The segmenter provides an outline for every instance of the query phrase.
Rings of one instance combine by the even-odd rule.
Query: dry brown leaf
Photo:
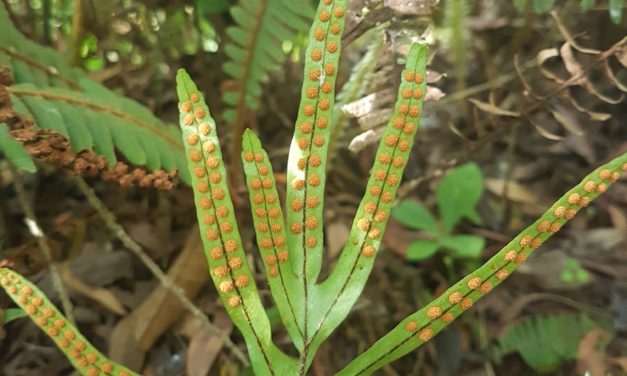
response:
[[[126,365],[133,369],[141,369],[145,353],[166,330],[178,320],[184,309],[179,300],[162,285],[158,285],[139,307],[117,324],[112,334],[110,344],[110,354],[113,359]],[[167,273],[171,280],[184,291],[188,298],[193,299],[209,279],[209,275],[198,229],[196,226],[190,230],[185,246]]]
[[[555,48],[550,48],[548,49],[544,49],[538,52],[536,56],[536,60],[538,65],[538,67],[542,74],[549,79],[550,79],[559,83],[563,83],[565,80],[561,78],[548,69],[543,66],[547,60],[554,58],[559,57],[559,51]]]
[[[205,329],[200,329],[192,336],[189,345],[187,352],[187,374],[190,376],[206,376],[211,369],[217,357],[220,353],[224,343],[217,337]],[[225,310],[219,310],[214,314],[212,323],[225,334],[230,334],[233,328],[233,323]]]
[[[623,45],[621,48],[617,49],[617,51],[615,55],[618,61],[625,67],[627,67],[627,45]]]
[[[563,139],[563,137],[559,135],[553,133],[548,130],[544,127],[538,124],[533,120],[529,118],[530,123],[531,123],[538,132],[544,137],[550,140],[557,141],[559,141]]]
[[[602,52],[602,51],[594,49],[586,48],[579,45],[573,37],[568,31],[563,24],[556,11],[551,11],[550,14],[555,19],[557,27],[562,35],[567,41],[571,45],[577,50],[583,53],[596,55]]]
[[[84,283],[73,275],[67,263],[64,263],[61,269],[61,276],[65,285],[69,287],[72,290],[87,298],[97,302],[109,310],[121,316],[126,315],[127,311],[114,294],[109,290],[102,288],[95,288]]]
[[[490,113],[494,115],[500,116],[519,117],[521,113],[506,110],[499,107],[491,103],[483,102],[472,98],[467,100],[470,102],[482,111]]]
[[[564,106],[559,103],[557,103],[552,106],[551,113],[556,120],[566,129],[572,133],[580,136],[584,134],[581,126],[577,118],[570,109]]]
[[[354,153],[358,153],[369,145],[374,143],[381,139],[382,135],[384,132],[384,127],[378,127],[380,128],[371,129],[364,132],[358,135],[352,139],[348,147],[350,151]]]
[[[524,186],[514,181],[507,181],[507,199],[514,202],[519,203],[540,207],[544,205],[538,198],[538,196]],[[484,178],[484,184],[487,190],[498,196],[502,196],[505,189],[506,180],[498,178]]]
[[[598,344],[603,337],[608,336],[608,333],[600,329],[596,328],[589,331],[580,341],[578,351],[578,362],[577,367],[580,374],[588,374],[592,376],[602,376],[606,375],[606,370],[607,370],[604,352],[599,351]]]
[[[607,113],[596,112],[589,110],[579,103],[575,98],[570,95],[568,95],[568,99],[569,99],[574,108],[583,113],[586,113],[590,118],[590,120],[597,121],[605,121],[611,118],[611,114]]]
[[[615,74],[613,70],[610,66],[609,59],[608,59],[604,61],[604,73],[605,71],[607,77],[612,81],[617,88],[623,92],[627,92],[627,85],[623,84]]]

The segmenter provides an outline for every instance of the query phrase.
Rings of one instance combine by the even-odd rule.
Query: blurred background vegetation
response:
[[[28,90],[72,96],[77,113],[93,126],[108,126],[107,119],[90,117],[90,111],[109,105],[121,117],[134,115],[176,131],[177,109],[174,78],[177,68],[185,67],[203,90],[212,110],[229,164],[230,181],[251,260],[256,256],[239,162],[241,132],[248,126],[258,132],[272,159],[278,182],[285,182],[285,166],[302,83],[302,57],[316,0],[1,0],[7,16],[0,23],[0,87],[12,95],[13,103],[0,98],[0,131],[21,143],[38,168],[18,175],[0,155],[0,259],[28,275],[58,302],[44,258],[26,224],[14,182],[22,181],[52,248],[52,262],[59,265],[78,326],[95,344],[129,367],[153,375],[232,375],[250,372],[170,296],[86,200],[74,176],[83,174],[114,217],[146,252],[238,346],[245,347],[220,307],[208,277],[197,234],[191,191],[166,163],[150,163],[150,147],[130,145],[113,137],[115,151],[100,165],[84,153],[93,148],[101,156],[95,132],[88,143],[66,115],[67,134],[38,117],[22,120],[17,97]],[[424,40],[431,46],[431,58],[425,114],[384,241],[386,251],[381,254],[365,292],[351,316],[320,351],[311,371],[316,375],[330,375],[405,317],[482,263],[595,166],[627,150],[627,108],[622,97],[627,90],[627,28],[623,0],[351,0],[344,39],[325,213],[327,264],[331,265],[345,240],[366,181],[381,131],[391,112],[401,67],[411,41]],[[532,257],[519,272],[432,342],[380,372],[386,375],[627,375],[627,183],[623,180]],[[71,375],[71,367],[48,339],[9,305],[9,298],[0,296],[0,375]],[[27,131],[33,127],[57,132],[52,152]],[[152,172],[159,184],[141,183]],[[278,343],[285,345],[287,336],[277,328]],[[95,164],[96,174],[77,161]],[[116,131],[134,133],[133,125]],[[66,159],[51,157],[61,149]],[[117,102],[127,97],[138,103]]]

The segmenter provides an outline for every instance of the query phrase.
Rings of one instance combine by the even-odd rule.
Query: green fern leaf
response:
[[[3,123],[0,123],[0,150],[15,167],[31,172],[36,172],[36,167],[32,159],[21,143],[12,138],[7,125]]]
[[[499,338],[498,342],[493,351],[493,356],[499,364],[503,357],[509,353],[518,352],[527,364],[537,372],[544,373],[555,371],[564,363],[577,358],[579,344],[584,335],[597,326],[594,322],[584,315],[578,316],[567,314],[554,314],[545,316],[534,316],[519,323],[509,328],[507,332]]]
[[[164,124],[145,107],[134,101],[120,96],[99,83],[88,78],[85,73],[68,65],[64,57],[53,50],[39,45],[29,40],[16,30],[9,19],[4,6],[0,6],[0,64],[10,70],[15,84],[7,88],[10,95],[13,108],[18,114],[32,118],[36,127],[54,130],[69,140],[73,151],[92,150],[106,158],[111,166],[117,162],[117,150],[131,163],[145,166],[149,169],[178,170],[183,181],[189,183],[190,179],[178,128]]]

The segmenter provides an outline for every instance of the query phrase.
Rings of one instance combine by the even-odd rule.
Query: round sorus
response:
[[[581,196],[577,193],[573,193],[569,195],[567,200],[569,204],[574,205],[578,204],[579,200]]]
[[[330,18],[330,15],[328,11],[324,10],[319,14],[319,20],[323,22],[327,22]]]
[[[237,241],[233,239],[229,239],[231,240],[228,240],[224,243],[226,251],[230,253],[236,251],[238,247],[239,246]]]
[[[199,125],[199,132],[204,136],[208,136],[210,133],[211,128],[210,127],[207,123],[203,123]]]
[[[197,134],[193,133],[192,134],[188,134],[186,138],[188,144],[191,145],[195,145],[197,144],[199,140],[199,136]]]
[[[181,110],[185,112],[190,112],[192,108],[192,104],[189,102],[182,102],[181,105]]]
[[[456,304],[460,302],[463,296],[462,295],[460,292],[454,292],[449,295],[448,300],[450,304]]]
[[[272,277],[274,277],[278,276],[279,273],[277,268],[273,267],[272,267],[268,270],[268,274]]]
[[[434,333],[432,329],[430,328],[425,328],[420,331],[418,335],[421,340],[426,342],[427,341],[432,338]]]
[[[428,318],[432,320],[436,319],[442,315],[442,311],[440,307],[438,306],[435,306],[428,308],[426,313]]]
[[[276,265],[277,261],[277,257],[274,255],[269,255],[265,257],[266,263],[266,264],[271,266]]]
[[[405,329],[410,332],[414,332],[418,327],[416,322],[414,321],[410,321],[406,323]]]
[[[533,239],[534,238],[530,235],[526,235],[522,237],[519,242],[520,246],[525,247],[530,246]]]
[[[340,18],[344,16],[345,12],[343,8],[339,7],[336,7],[333,12],[335,16],[335,17]]]
[[[206,111],[201,107],[199,107],[195,109],[194,112],[195,117],[200,120],[206,116]]]
[[[365,257],[372,257],[376,253],[376,249],[372,246],[368,245],[363,248],[361,254]]]
[[[219,290],[223,292],[223,293],[227,293],[233,291],[234,287],[234,286],[233,282],[229,280],[230,281],[225,281],[221,282],[219,286]]]
[[[320,41],[324,40],[324,39],[326,35],[323,29],[321,28],[316,28],[313,35],[316,40]]]
[[[588,193],[596,191],[595,190],[597,185],[596,184],[593,180],[590,180],[586,182],[583,187],[584,191],[588,192]]]
[[[482,280],[481,282],[481,278],[477,277],[473,277],[467,282],[467,286],[471,289],[476,289],[480,287]]]
[[[238,296],[233,296],[235,297],[230,297],[228,301],[228,305],[231,307],[236,307],[240,305],[241,303],[241,298]]]
[[[308,181],[309,185],[316,187],[317,186],[320,184],[320,177],[315,173],[314,173],[309,176]]]
[[[236,276],[235,281],[235,285],[240,288],[247,286],[249,282],[249,280],[248,276],[244,274],[239,274],[241,275]]]
[[[321,117],[316,120],[316,126],[320,129],[325,129],[328,125],[328,121],[326,117]]]
[[[243,264],[241,258],[239,257],[233,257],[228,260],[229,267],[233,270],[238,270],[242,265]]]
[[[314,145],[320,147],[323,145],[324,145],[325,139],[322,135],[314,135],[313,139],[312,141]]]
[[[508,271],[504,269],[499,269],[495,274],[496,278],[502,281],[506,279],[509,275],[509,273]]]
[[[340,33],[341,31],[341,26],[339,24],[335,23],[333,24],[332,24],[330,29],[332,33],[336,35]]]
[[[302,223],[298,222],[293,222],[290,226],[290,230],[293,234],[297,234],[301,232],[303,227]]]
[[[510,250],[505,254],[504,259],[507,262],[511,262],[515,260],[517,255],[517,252],[514,250]]]
[[[472,307],[473,305],[473,301],[471,298],[465,297],[467,298],[463,298],[460,304],[461,308],[464,310],[466,310]]]
[[[307,239],[307,246],[311,248],[315,247],[317,244],[317,238],[312,236]]]
[[[314,48],[311,52],[310,56],[312,60],[316,61],[320,61],[322,59],[322,55],[323,55],[321,50],[317,48]]]
[[[338,50],[338,46],[336,42],[332,41],[329,41],[327,44],[327,51],[330,53],[334,53]]]
[[[493,287],[491,283],[489,282],[486,282],[482,283],[479,289],[481,293],[485,294],[490,292],[491,291]]]
[[[563,206],[558,206],[558,207],[554,209],[553,214],[557,217],[561,217],[565,214],[566,208]]]
[[[540,232],[546,232],[549,230],[550,226],[551,225],[549,221],[545,220],[543,220],[537,225],[536,229]]]
[[[289,256],[287,251],[285,250],[281,250],[283,251],[279,252],[278,257],[279,262],[283,263],[283,262],[287,261]]]
[[[598,175],[601,179],[605,180],[610,178],[611,176],[611,171],[608,169],[604,169],[600,171]]]
[[[442,322],[447,323],[449,323],[453,321],[454,317],[452,313],[450,312],[448,312],[441,316],[441,318]]]

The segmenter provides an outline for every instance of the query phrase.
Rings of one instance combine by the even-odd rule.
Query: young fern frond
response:
[[[259,249],[263,260],[267,278],[273,297],[281,317],[293,342],[299,350],[303,350],[303,327],[299,325],[298,318],[302,318],[304,310],[303,301],[297,288],[297,278],[289,261],[289,253],[286,247],[286,236],[285,223],[280,203],[273,172],[269,159],[258,138],[253,132],[248,129],[243,134],[243,149],[242,158],[247,186],[249,190],[253,221]]]
[[[17,305],[23,310],[44,333],[53,340],[55,344],[66,356],[71,363],[81,374],[89,376],[109,375],[122,376],[138,375],[121,365],[117,364],[106,357],[84,338],[81,334],[46,297],[39,289],[26,278],[9,269],[0,268],[0,285]]]
[[[257,374],[264,375],[280,375],[293,373],[297,363],[281,352],[272,342],[270,323],[263,306],[243,248],[226,179],[222,156],[214,122],[202,95],[187,73],[180,69],[177,75],[177,91],[179,99],[180,124],[191,177],[201,234],[212,280],[228,313],[246,340],[252,363]],[[274,186],[274,182],[269,179],[262,182],[267,190]]]
[[[536,221],[521,233],[481,267],[451,287],[439,297],[420,310],[409,316],[392,330],[346,366],[338,375],[368,375],[380,368],[419,347],[434,336],[465,311],[469,309],[482,297],[503,281],[525,261],[532,251],[541,246],[548,238],[554,234],[581,209],[587,206],[593,200],[606,191],[608,187],[619,179],[621,171],[627,171],[627,152],[595,170],[564,195]]]

